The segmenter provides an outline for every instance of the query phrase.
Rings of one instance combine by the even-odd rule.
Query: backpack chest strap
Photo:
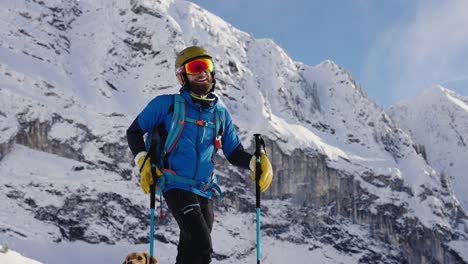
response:
[[[205,120],[190,118],[191,117],[186,117],[185,120],[187,122],[196,124],[196,125],[208,128],[215,129],[216,127],[214,123],[215,122]]]

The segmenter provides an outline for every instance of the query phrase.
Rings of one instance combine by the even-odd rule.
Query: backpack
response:
[[[214,144],[215,148],[212,155],[212,159],[221,147],[221,139],[224,131],[225,119],[225,109],[221,107],[217,107],[214,111],[214,122],[207,122],[203,120],[197,120],[186,116],[186,101],[181,95],[177,94],[174,97],[174,105],[172,122],[169,131],[166,131],[163,124],[156,126],[146,134],[145,146],[148,154],[151,158],[152,167],[158,167],[164,175],[157,179],[156,183],[159,188],[158,192],[162,192],[167,184],[175,182],[184,184],[195,188],[199,190],[204,191],[211,189],[218,193],[223,200],[221,188],[217,185],[218,175],[212,174],[209,182],[200,181],[176,175],[175,172],[169,169],[167,160],[171,152],[177,144],[182,133],[186,122],[194,123],[200,126],[215,130]]]

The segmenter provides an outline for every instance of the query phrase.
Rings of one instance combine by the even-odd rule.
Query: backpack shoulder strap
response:
[[[225,117],[226,115],[226,110],[224,107],[218,106],[217,105],[215,112],[215,128],[217,132],[217,136],[222,136],[224,132],[225,126],[224,128],[226,119]]]
[[[150,151],[151,145],[154,143],[152,142],[153,138],[154,128],[152,129],[146,134],[145,145],[146,152],[149,153]]]
[[[151,157],[151,165],[154,166],[161,166],[160,161],[158,157],[159,157],[161,146],[160,148],[161,136],[158,130],[158,126],[155,126],[154,128],[149,131],[148,132],[146,136],[145,143],[145,148],[147,152],[147,157]]]
[[[185,124],[186,108],[185,99],[181,95],[177,94],[174,97],[174,110],[172,122],[165,142],[164,151],[165,152],[163,156],[165,156],[169,154],[177,143],[184,128]]]
[[[215,156],[218,150],[222,148],[222,138],[224,131],[225,127],[225,109],[222,107],[217,106],[214,112],[214,128],[213,126],[214,131],[213,136],[214,134],[214,146],[215,148],[213,152],[212,158],[214,161],[214,156]]]

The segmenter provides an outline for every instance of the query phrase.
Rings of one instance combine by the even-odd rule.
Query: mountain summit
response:
[[[409,101],[402,101],[390,109],[390,113],[393,118],[398,121],[402,128],[408,131],[414,140],[424,152],[429,163],[441,176],[446,178],[448,183],[461,203],[466,212],[468,209],[468,198],[466,185],[465,183],[468,179],[466,172],[467,167],[466,162],[468,155],[468,98],[457,94],[454,92],[441,86],[436,86],[427,90],[420,96]]]

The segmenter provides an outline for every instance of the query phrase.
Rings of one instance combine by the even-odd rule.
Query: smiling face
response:
[[[213,85],[213,80],[211,74],[205,71],[203,71],[197,74],[187,74],[187,76],[189,83],[190,88],[192,92],[198,95],[207,95],[211,89]]]

